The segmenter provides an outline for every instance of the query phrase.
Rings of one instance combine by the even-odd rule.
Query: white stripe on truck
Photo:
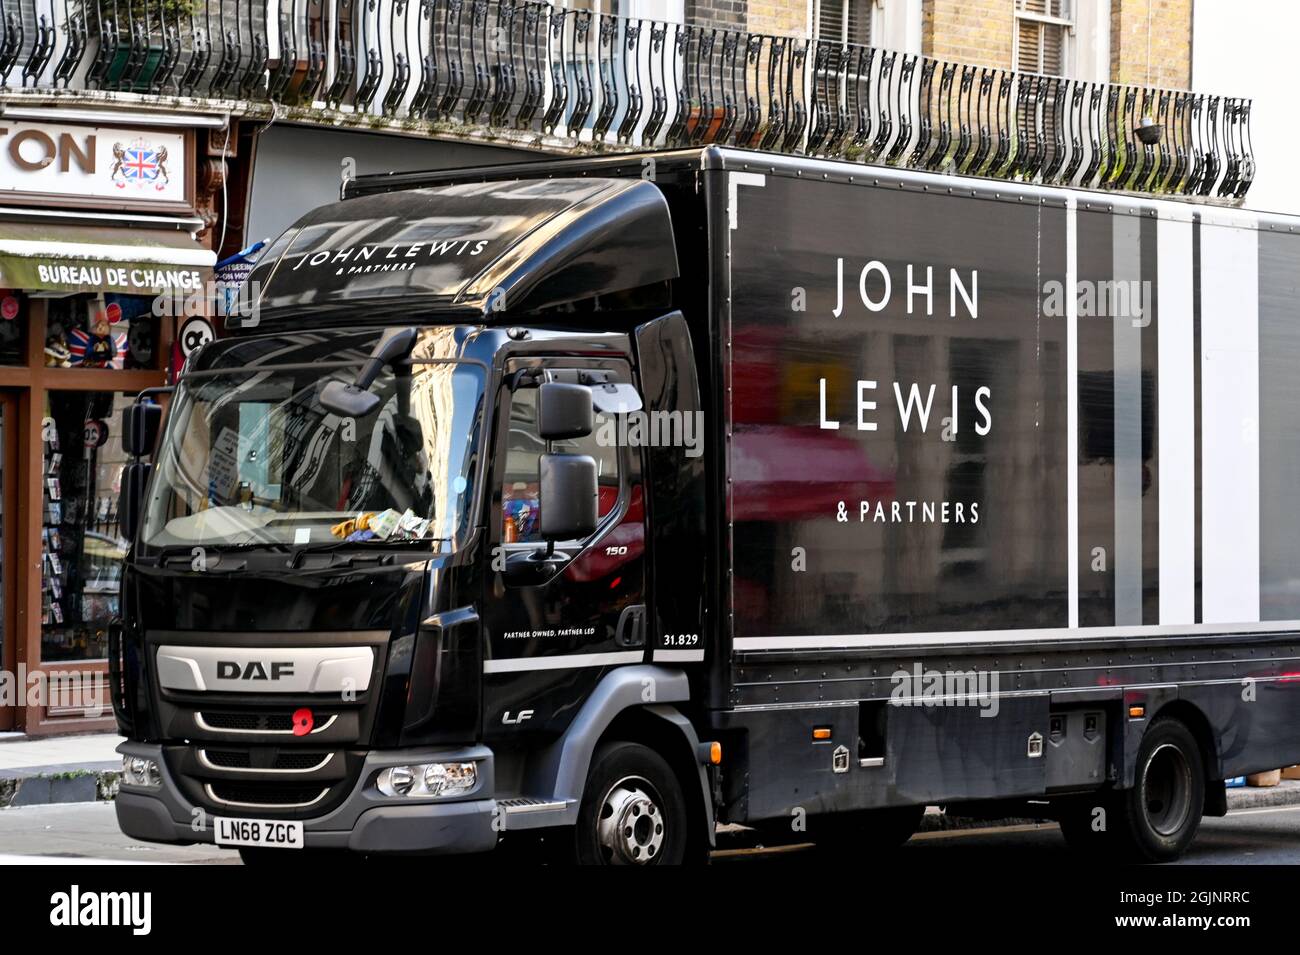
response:
[[[1017,630],[962,631],[948,632],[754,637],[736,638],[733,642],[734,651],[785,650],[815,650],[928,646],[933,645],[999,643],[1125,637],[1181,636],[1203,634],[1221,635],[1239,633],[1300,632],[1300,620],[1204,624],[1175,626],[1157,625],[1072,628],[1029,628]]]
[[[1159,519],[1159,622],[1168,625],[1195,623],[1195,411],[1192,244],[1192,231],[1186,221],[1170,219],[1165,209],[1157,223],[1157,283],[1160,314],[1157,341],[1158,391],[1156,441]]]
[[[1246,227],[1202,226],[1201,284],[1202,540],[1202,620],[1207,624],[1260,620],[1259,403],[1258,231]]]
[[[598,653],[572,654],[549,656],[488,660],[484,662],[483,672],[487,674],[521,672],[617,665],[642,662],[644,655],[643,650]]]

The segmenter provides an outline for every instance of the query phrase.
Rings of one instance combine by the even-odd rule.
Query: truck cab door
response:
[[[547,449],[537,430],[538,387],[509,387],[517,372],[540,368],[557,380],[576,380],[578,372],[599,373],[618,385],[634,385],[630,364],[619,360],[520,360],[509,361],[498,396],[490,501],[483,618],[487,650],[484,668],[484,733],[487,738],[562,731],[601,676],[611,667],[645,660],[646,511],[640,450],[620,439],[619,416],[597,413],[591,436],[550,443],[553,452],[591,455],[598,465],[599,522],[596,531],[584,540],[556,541],[552,558],[542,562],[536,556],[548,546],[540,535],[539,458]]]

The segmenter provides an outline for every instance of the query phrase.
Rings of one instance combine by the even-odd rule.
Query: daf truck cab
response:
[[[684,447],[643,448],[619,441],[618,424],[653,410],[695,425],[700,399],[684,319],[670,299],[679,264],[666,200],[656,185],[636,179],[587,177],[453,185],[354,199],[313,212],[272,246],[249,281],[258,306],[188,361],[157,439],[161,408],[146,396],[126,416],[141,461],[127,471],[124,494],[135,540],[113,662],[127,771],[116,808],[124,831],[146,839],[238,845],[250,859],[281,847],[399,853],[486,851],[506,832],[589,822],[569,848],[582,861],[678,861],[713,829],[705,770],[711,755],[679,708],[691,695],[682,659],[702,659],[702,464]],[[662,587],[696,592],[657,611],[683,649],[656,651],[649,641],[648,594],[657,575]],[[669,536],[653,542],[648,531],[657,495]],[[594,778],[603,792],[600,807],[584,796]]]

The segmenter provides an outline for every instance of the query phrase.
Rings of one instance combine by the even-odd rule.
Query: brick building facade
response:
[[[1145,85],[1186,88],[1190,86],[1191,60],[1192,0],[1112,0],[1110,37],[1111,77],[1112,81]]]
[[[684,0],[685,22],[762,33],[806,35],[811,32],[835,39],[868,35],[876,46],[969,63],[1067,75],[1087,79],[1179,88],[1191,86],[1191,44],[1192,0]]]

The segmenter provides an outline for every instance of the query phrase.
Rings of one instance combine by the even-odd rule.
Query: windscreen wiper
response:
[[[234,556],[234,552],[246,552],[266,549],[275,552],[286,552],[287,548],[282,543],[271,541],[257,541],[234,544],[226,543],[216,545],[196,543],[191,545],[169,545],[158,548],[157,565],[161,567],[188,565],[193,569],[198,561],[203,572],[227,573],[247,569],[248,559]]]
[[[376,562],[391,561],[393,554],[381,552],[387,548],[408,548],[412,545],[425,545],[438,542],[437,537],[418,540],[411,539],[389,540],[349,541],[345,539],[314,545],[305,545],[295,549],[289,558],[288,565],[292,570],[301,567],[305,557],[321,555],[333,555],[350,547],[356,549],[354,553],[349,554],[341,560],[333,559],[323,566],[336,567],[354,563],[358,560],[372,560]],[[366,551],[382,551],[379,553],[366,553]]]

